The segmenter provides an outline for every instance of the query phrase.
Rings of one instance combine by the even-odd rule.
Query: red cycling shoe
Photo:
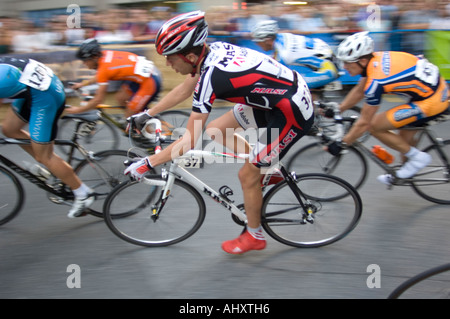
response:
[[[226,252],[232,254],[242,254],[248,251],[253,250],[263,250],[266,246],[266,241],[254,238],[247,230],[236,239],[223,242],[222,245],[222,249]]]

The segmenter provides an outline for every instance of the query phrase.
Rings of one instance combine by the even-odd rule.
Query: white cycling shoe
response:
[[[430,163],[432,159],[429,154],[423,152],[419,152],[414,156],[409,159],[396,173],[397,177],[402,179],[411,178]],[[391,185],[394,179],[391,174],[385,174],[377,177],[377,180],[386,185]]]
[[[67,216],[70,218],[75,218],[81,216],[85,210],[91,206],[95,200],[95,195],[91,194],[87,196],[89,197],[81,198],[76,198],[73,203],[72,207],[69,212]]]

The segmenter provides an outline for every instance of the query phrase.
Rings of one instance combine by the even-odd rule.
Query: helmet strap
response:
[[[201,52],[199,57],[198,58],[195,62],[192,62],[188,59],[183,54],[179,53],[178,56],[185,62],[191,65],[193,69],[191,73],[190,73],[193,78],[196,74],[197,68],[199,64],[203,58],[205,54],[206,49],[206,45],[204,44]]]

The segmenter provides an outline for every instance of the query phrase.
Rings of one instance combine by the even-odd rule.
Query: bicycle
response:
[[[95,142],[102,145],[103,149],[117,149],[120,144],[120,136],[130,136],[135,147],[146,149],[150,153],[154,153],[154,144],[144,137],[140,135],[136,134],[129,135],[126,131],[126,124],[123,119],[123,112],[124,107],[104,104],[99,104],[95,110],[77,114],[67,114],[62,117],[58,126],[60,127],[58,139],[67,139],[67,132],[73,131],[73,127],[79,122],[84,122],[85,127],[90,130],[90,134],[84,134],[82,142],[83,145],[89,145]],[[189,117],[191,113],[180,110],[169,110],[163,112],[158,115],[162,122],[162,133],[165,138],[166,143],[172,142],[182,136]],[[69,88],[65,89],[67,95],[74,95],[81,98],[84,103],[93,97],[87,93],[90,91],[95,90],[96,86],[94,84],[93,88],[87,88],[88,91],[79,92]],[[66,154],[69,151],[61,145],[60,150]]]
[[[247,155],[238,155],[200,150],[192,150],[171,162],[168,169],[164,168],[160,175],[145,176],[142,182],[131,180],[120,184],[108,195],[104,203],[104,218],[108,227],[116,236],[132,244],[149,247],[167,246],[178,243],[192,236],[201,226],[205,218],[206,210],[205,202],[201,194],[206,195],[225,209],[232,216],[232,220],[241,226],[246,226],[246,217],[243,205],[236,205],[231,198],[233,191],[225,185],[216,190],[193,175],[188,169],[202,168],[204,163],[210,163],[219,158],[234,158],[243,161]],[[294,172],[289,174],[281,163],[279,167],[285,180],[271,187],[267,186],[269,178],[265,178],[263,187],[266,191],[262,211],[262,225],[269,236],[284,244],[296,247],[319,247],[333,243],[345,237],[355,228],[361,217],[363,207],[359,194],[351,185],[340,178],[324,174],[305,174],[297,176]],[[117,214],[128,217],[118,219],[113,217]]]
[[[450,271],[450,262],[427,270],[420,273],[412,277],[401,284],[389,295],[387,299],[397,299],[406,292],[408,294],[412,294],[414,289],[412,287],[417,285],[422,284],[428,279],[432,277],[435,277],[434,283],[439,282],[435,276],[447,271]],[[432,287],[431,289],[427,287],[427,296],[434,299],[434,296],[430,296],[430,292],[436,293],[437,295],[448,299],[449,297],[448,280],[446,286],[442,291],[438,291]]]
[[[98,217],[103,217],[102,211],[103,201],[108,193],[112,189],[122,181],[127,180],[123,174],[124,167],[123,162],[128,159],[139,157],[135,153],[122,150],[107,150],[94,153],[87,150],[78,143],[78,139],[85,134],[83,123],[79,122],[72,134],[71,140],[55,140],[55,144],[68,147],[69,152],[66,160],[71,166],[73,163],[75,149],[81,154],[83,159],[75,166],[74,171],[80,178],[84,182],[94,191],[96,200],[92,206],[86,211],[84,215],[89,214]],[[62,204],[71,205],[74,198],[73,194],[69,187],[45,170],[48,175],[38,173],[33,173],[20,165],[0,154],[0,176],[0,192],[2,195],[0,201],[0,225],[7,223],[17,216],[23,207],[25,196],[25,191],[21,183],[16,174],[21,176],[47,193],[48,199],[55,204]],[[29,145],[31,140],[23,140],[8,138],[0,138],[0,145]],[[43,169],[39,165],[38,169]]]
[[[363,185],[368,175],[368,158],[375,163],[388,174],[395,176],[395,171],[403,164],[387,164],[373,153],[371,149],[358,140],[337,156],[330,155],[323,147],[332,140],[322,131],[317,133],[318,140],[299,149],[290,159],[287,164],[289,170],[314,172],[315,171],[340,177],[344,179],[357,189]],[[417,146],[432,156],[432,161],[427,167],[411,178],[403,179],[395,178],[389,189],[393,186],[411,186],[418,195],[429,201],[440,204],[450,204],[450,163],[449,159],[450,153],[450,140],[444,140],[436,136],[430,127],[435,124],[450,120],[450,109],[445,112],[436,116],[430,121],[416,125],[411,125],[401,128],[417,131]],[[344,123],[349,123],[349,129],[357,119],[355,116],[341,118]]]

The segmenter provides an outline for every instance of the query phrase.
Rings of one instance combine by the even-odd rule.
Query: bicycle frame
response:
[[[240,208],[233,203],[233,201],[223,196],[217,191],[202,181],[191,173],[185,168],[181,166],[183,161],[195,159],[196,164],[200,164],[198,160],[202,161],[206,158],[211,159],[222,157],[233,157],[239,159],[244,159],[249,156],[246,154],[232,155],[225,153],[216,153],[200,150],[191,150],[182,156],[174,160],[170,165],[168,171],[163,171],[162,176],[167,178],[161,181],[162,180],[143,179],[145,184],[164,187],[161,198],[162,202],[157,209],[158,211],[163,205],[165,201],[169,196],[171,192],[171,189],[176,178],[186,180],[186,182],[192,186],[201,193],[208,195],[211,199],[220,204],[242,221],[246,222],[247,218]]]
[[[7,158],[0,154],[0,161],[15,172],[33,184],[47,192],[51,193],[66,200],[73,200],[73,194],[70,190],[66,191],[63,187],[61,188],[56,188],[55,186],[48,183],[39,178],[35,175],[22,167],[16,164]],[[10,138],[0,138],[0,144],[19,145],[30,145],[30,140],[22,140]],[[84,151],[86,155],[88,154],[77,144],[67,140],[55,140],[55,144],[62,145],[68,145]],[[87,155],[85,158],[89,158]]]
[[[72,191],[68,190],[64,187],[54,187],[57,186],[64,186],[63,182],[52,185],[48,183],[22,167],[16,164],[7,158],[0,154],[0,161],[15,172],[29,181],[33,184],[42,189],[65,200],[73,200],[74,196]],[[76,142],[77,134],[74,134],[73,140],[54,140],[55,145],[61,145],[70,146],[71,150],[68,156],[67,162],[71,165],[73,153],[75,149],[81,153],[84,159],[90,163],[91,165],[99,174],[103,179],[108,173],[100,166],[94,164],[93,152],[85,150],[81,145]],[[31,141],[27,139],[23,140],[10,138],[0,138],[0,144],[17,145],[30,145]]]

